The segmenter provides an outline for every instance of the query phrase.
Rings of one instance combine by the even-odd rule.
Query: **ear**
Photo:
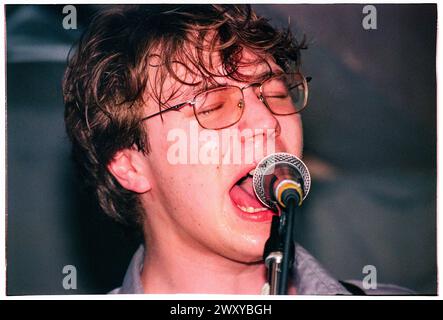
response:
[[[145,193],[152,189],[149,181],[145,167],[145,156],[140,152],[133,149],[123,149],[125,150],[118,151],[107,167],[110,172],[125,189],[133,191],[137,193]]]

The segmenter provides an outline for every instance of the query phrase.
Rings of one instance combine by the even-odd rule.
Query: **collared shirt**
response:
[[[350,295],[351,293],[343,287],[341,283],[330,275],[320,264],[317,260],[313,257],[300,245],[296,244],[295,249],[295,257],[293,266],[295,273],[294,284],[298,295]],[[111,291],[110,294],[143,294],[144,292],[141,280],[141,272],[143,267],[144,257],[144,247],[140,246],[133,256],[124,278],[122,286]],[[417,293],[411,290],[396,285],[388,284],[377,284],[376,288],[372,289],[364,289],[366,295],[416,295]],[[358,287],[362,288],[362,281],[356,280],[345,281]]]
[[[295,272],[295,286],[297,294],[308,295],[349,295],[350,293],[319,264],[306,250],[299,245],[296,245],[295,250],[294,268]],[[123,281],[122,286],[110,292],[110,294],[140,294],[144,293],[142,283],[140,278],[144,260],[144,247],[140,246],[134,255],[131,261]]]

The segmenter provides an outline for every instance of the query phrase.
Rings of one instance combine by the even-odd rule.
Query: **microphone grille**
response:
[[[309,171],[307,167],[302,160],[291,154],[281,152],[283,153],[275,153],[267,156],[260,161],[257,166],[254,173],[253,178],[253,185],[254,191],[259,200],[266,206],[270,208],[275,208],[275,204],[271,201],[270,197],[266,195],[265,185],[264,180],[266,175],[272,174],[274,169],[276,165],[282,164],[286,164],[296,169],[299,173],[303,181],[303,200],[305,199],[309,192],[311,184],[311,179]]]

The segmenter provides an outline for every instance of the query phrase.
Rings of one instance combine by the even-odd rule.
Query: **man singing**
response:
[[[121,287],[111,293],[188,293],[255,294],[266,293],[266,269],[262,258],[264,245],[270,233],[271,219],[276,213],[260,203],[254,194],[251,175],[259,160],[271,152],[287,152],[301,158],[303,146],[302,124],[300,113],[307,106],[308,83],[300,68],[300,51],[306,47],[294,39],[289,30],[277,30],[245,5],[150,5],[146,6],[117,6],[99,13],[87,29],[70,59],[63,83],[67,132],[73,144],[73,154],[87,183],[96,193],[101,209],[120,222],[137,226],[144,236],[144,242],[134,255]],[[289,294],[347,295],[352,293],[351,287],[333,278],[300,246],[296,246],[293,273],[289,283]]]

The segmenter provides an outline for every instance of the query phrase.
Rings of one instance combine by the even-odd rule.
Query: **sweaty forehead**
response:
[[[275,62],[271,56],[264,58],[257,55],[247,49],[243,49],[241,57],[237,63],[235,75],[229,75],[227,70],[225,70],[221,59],[219,53],[213,53],[203,57],[206,64],[204,68],[189,61],[183,60],[176,60],[170,63],[171,71],[165,69],[164,65],[158,65],[150,68],[149,73],[150,84],[148,86],[150,93],[150,100],[155,100],[165,107],[174,105],[192,99],[196,94],[209,88],[226,85],[235,85],[242,86],[246,83],[261,82],[272,74],[282,72],[282,70]]]
[[[260,57],[255,54],[248,49],[244,49],[242,57],[238,66],[239,68],[239,73],[244,76],[250,81],[262,80],[263,77],[266,77],[273,73],[277,73],[283,71],[275,62],[272,56]]]

